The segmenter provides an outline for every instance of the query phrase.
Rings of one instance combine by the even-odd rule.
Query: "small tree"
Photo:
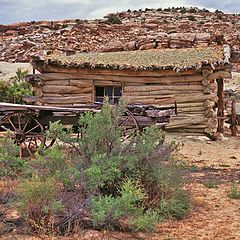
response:
[[[20,68],[18,68],[14,77],[11,78],[12,82],[9,87],[7,95],[7,100],[8,102],[19,103],[23,103],[23,97],[28,95],[32,94],[32,90],[31,85],[27,82],[25,80],[26,75],[28,74],[28,70],[24,70]]]

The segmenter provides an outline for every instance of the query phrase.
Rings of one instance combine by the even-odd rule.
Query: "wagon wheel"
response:
[[[12,138],[17,145],[20,146],[20,157],[25,156],[32,156],[36,150],[42,149],[47,146],[45,144],[46,140],[44,132],[44,129],[41,123],[35,118],[29,114],[24,112],[17,112],[10,114],[6,115],[2,120],[1,118],[1,123],[0,127],[4,130],[9,131]]]
[[[121,133],[121,137],[124,141],[124,139],[128,139],[129,137],[137,135],[139,133],[140,129],[139,125],[134,115],[131,111],[127,110],[124,115],[123,118],[122,122],[120,122]]]

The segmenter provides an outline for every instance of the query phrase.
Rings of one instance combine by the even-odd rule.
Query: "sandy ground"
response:
[[[193,206],[187,218],[180,221],[168,221],[158,225],[156,232],[149,234],[145,233],[131,234],[119,232],[108,232],[88,231],[83,237],[77,236],[69,238],[64,237],[52,238],[48,239],[60,239],[64,240],[71,239],[89,239],[93,240],[100,239],[138,239],[161,240],[190,240],[194,239],[199,240],[240,240],[240,200],[234,200],[229,197],[232,182],[240,180],[240,138],[234,137],[228,137],[221,141],[217,141],[213,142],[204,137],[200,137],[190,136],[186,137],[171,135],[167,138],[176,141],[182,145],[176,157],[179,162],[188,166],[187,170],[184,176],[186,182],[185,187],[191,194],[193,201]],[[4,234],[0,239],[46,239],[46,237],[27,236],[12,234]],[[205,185],[209,181],[214,181],[216,186],[213,188],[209,188]]]
[[[20,68],[24,69],[29,71],[29,73],[32,73],[32,67],[30,63],[16,63],[0,62],[0,80],[10,81],[9,80],[10,78],[14,76],[17,69]]]

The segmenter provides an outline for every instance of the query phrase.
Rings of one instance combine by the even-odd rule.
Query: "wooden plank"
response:
[[[82,74],[90,74],[105,75],[103,74],[110,75],[133,76],[153,76],[157,77],[168,76],[179,76],[180,74],[185,75],[192,75],[198,73],[200,73],[201,69],[197,70],[193,69],[194,70],[189,70],[182,72],[182,73],[171,70],[159,70],[147,71],[143,71],[125,70],[103,69],[73,68],[66,68],[48,64],[41,65],[37,65],[33,63],[34,66],[39,72],[44,73],[66,73],[77,74],[75,73]]]
[[[76,97],[44,97],[39,100],[43,103],[56,104],[67,104],[80,103],[84,103],[91,102],[91,95],[87,94],[83,94],[85,95],[80,95]]]
[[[226,116],[224,114],[224,84],[223,79],[217,79],[218,89],[218,93],[217,91],[218,97],[218,111],[217,115],[218,117],[222,117]],[[218,119],[218,126],[217,131],[221,133],[224,133],[224,119]]]
[[[44,84],[45,86],[48,85],[63,86],[67,86],[70,85],[70,81],[68,80],[55,80],[51,81],[44,81]]]
[[[216,72],[209,74],[207,77],[208,81],[209,80],[225,79],[232,78],[232,74],[230,72],[224,71],[216,71]]]
[[[170,98],[174,99],[177,103],[181,103],[196,102],[203,102],[208,99],[212,101],[217,102],[218,98],[216,95],[217,94],[210,94],[206,95],[202,93],[198,93],[190,94],[188,93],[184,94],[177,93],[179,94],[165,95],[156,95],[156,98],[160,98],[162,99],[166,98]],[[139,92],[139,94],[131,94],[128,92],[124,92],[124,93],[123,97],[127,99],[132,99],[136,98],[140,99],[141,97],[145,98],[146,97],[150,98],[153,96],[148,93],[150,92]]]
[[[237,136],[238,128],[237,114],[236,111],[237,113],[236,108],[236,100],[235,98],[232,102],[231,107],[231,112],[230,123],[231,135],[233,136]]]
[[[93,80],[77,79],[79,80],[69,80],[69,85],[73,86],[82,87],[87,87],[85,88],[89,87],[88,88],[93,86]]]
[[[133,72],[137,74],[136,75],[130,76],[123,76],[121,71],[120,75],[114,75],[112,71],[109,72],[109,74],[95,74],[91,72],[93,71],[89,71],[88,74],[78,73],[73,74],[61,73],[53,73],[39,74],[31,75],[36,78],[41,79],[46,82],[52,81],[69,80],[73,80],[86,82],[89,80],[102,81],[106,82],[104,83],[105,85],[107,81],[114,82],[119,82],[136,83],[140,84],[147,83],[172,84],[174,83],[177,84],[184,84],[188,85],[195,84],[200,84],[204,77],[200,75],[201,74],[189,76],[185,75],[181,75],[173,77],[169,76],[162,76],[164,77],[158,76],[137,76],[138,74],[137,72]]]
[[[151,91],[168,90],[180,91],[183,90],[185,91],[190,90],[202,90],[205,88],[201,85],[172,85],[166,86],[168,85],[163,86],[155,85],[148,85],[146,86],[137,86],[133,87],[127,86],[123,89],[127,92],[140,92]]]
[[[45,93],[58,93],[62,94],[61,93],[65,94],[70,93],[68,94],[77,93],[84,93],[86,91],[88,92],[92,90],[92,88],[81,88],[74,86],[61,86],[47,85],[49,86],[44,86],[42,87],[42,91]]]
[[[18,104],[6,103],[0,103],[0,110],[3,108],[11,108],[17,110],[36,110],[53,111],[57,111],[64,112],[62,111],[71,112],[81,112],[95,110],[93,111],[99,112],[99,110],[93,109],[98,107],[100,106],[95,104],[89,105],[84,104],[80,105],[79,103],[78,107],[71,108],[65,107],[55,107],[41,106],[29,105],[21,104],[23,105]]]
[[[122,86],[122,83],[121,82],[109,81],[104,81],[94,80],[93,83],[95,86]]]

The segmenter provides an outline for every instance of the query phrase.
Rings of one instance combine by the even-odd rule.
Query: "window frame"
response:
[[[111,104],[118,104],[119,100],[123,95],[123,89],[122,85],[118,84],[120,85],[103,85],[99,84],[94,86],[94,101],[97,102],[100,102],[98,101],[97,100],[97,98],[102,98],[102,101],[99,101],[102,102],[103,102],[105,96],[106,98],[108,95],[106,95],[106,88],[111,88],[112,90],[112,95],[111,97],[109,96],[110,100],[109,100]],[[97,88],[103,88],[103,94],[105,95],[101,96],[97,96]],[[121,89],[120,90],[121,95],[117,96],[115,94],[115,89],[117,88]],[[115,99],[117,100],[115,103]]]

